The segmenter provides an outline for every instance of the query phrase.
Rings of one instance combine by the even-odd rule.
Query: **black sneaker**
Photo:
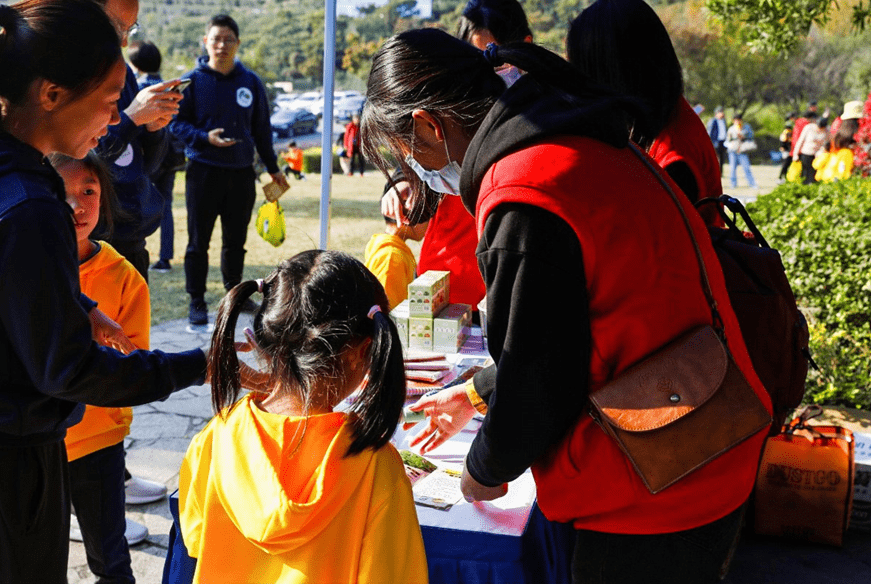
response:
[[[242,303],[241,308],[241,312],[253,313],[258,309],[260,305],[255,302],[250,298],[248,298]]]
[[[149,270],[160,273],[168,273],[172,268],[170,264],[169,260],[160,259],[149,267]]]
[[[189,312],[189,323],[192,325],[204,325],[208,323],[208,312],[207,305],[204,300],[196,300],[191,302]]]

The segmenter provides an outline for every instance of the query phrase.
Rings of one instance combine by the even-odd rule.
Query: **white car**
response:
[[[300,96],[296,93],[281,93],[276,96],[275,101],[275,112],[279,109],[290,109],[289,107],[292,102]]]
[[[316,91],[304,92],[288,105],[288,108],[296,110],[301,109],[308,111],[316,115],[322,115],[323,109],[323,97],[321,93]]]
[[[338,99],[334,102],[334,117],[338,120],[350,120],[351,116],[356,113],[360,113],[365,102],[366,98],[358,92],[353,92],[355,95],[348,96]]]

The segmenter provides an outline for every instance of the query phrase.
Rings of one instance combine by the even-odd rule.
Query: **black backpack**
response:
[[[812,358],[808,347],[809,333],[806,319],[799,309],[785,273],[779,252],[769,246],[740,201],[727,195],[717,198],[702,199],[695,204],[697,208],[707,204],[716,204],[726,224],[727,228],[709,227],[714,248],[719,258],[731,304],[739,322],[743,337],[756,372],[772,399],[774,411],[770,434],[775,435],[781,432],[785,419],[802,401],[809,364],[818,369]],[[745,233],[736,226],[736,215],[740,215],[750,233]],[[731,217],[724,209],[732,212]]]

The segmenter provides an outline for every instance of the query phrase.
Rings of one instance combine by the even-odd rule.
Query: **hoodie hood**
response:
[[[226,75],[211,68],[208,63],[209,59],[208,55],[202,55],[197,58],[195,71],[202,73],[206,73],[215,77],[228,78],[237,76],[241,74],[243,70],[240,62],[237,58],[234,63],[234,68]]]
[[[359,454],[344,457],[353,437],[348,414],[334,413],[304,417],[291,417],[263,412],[249,394],[232,407],[225,420],[218,416],[195,439],[195,443],[211,456],[197,456],[200,465],[209,468],[191,469],[190,489],[196,491],[191,497],[205,501],[207,489],[213,491],[231,522],[246,539],[265,552],[275,555],[286,553],[306,544],[319,535],[342,510],[358,487],[358,481],[365,476],[374,456],[374,451],[368,449]],[[194,525],[203,518],[187,516],[183,522]],[[186,509],[185,514],[198,512]]]
[[[464,205],[469,212],[474,215],[480,186],[486,172],[499,159],[512,152],[554,136],[572,135],[590,137],[617,147],[625,147],[628,143],[628,133],[624,108],[630,101],[621,98],[605,96],[595,99],[574,96],[552,87],[541,84],[530,74],[525,74],[516,83],[506,90],[490,110],[468,146],[462,165],[460,191]]]

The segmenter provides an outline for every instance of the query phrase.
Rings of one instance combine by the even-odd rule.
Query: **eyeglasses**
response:
[[[207,39],[210,44],[216,46],[222,44],[228,46],[234,45],[239,42],[237,38],[231,37],[213,37]]]
[[[122,29],[118,22],[116,25],[116,29],[119,37],[122,42],[129,38],[131,36],[136,34],[139,31],[140,25],[137,20],[130,27],[126,29]]]

